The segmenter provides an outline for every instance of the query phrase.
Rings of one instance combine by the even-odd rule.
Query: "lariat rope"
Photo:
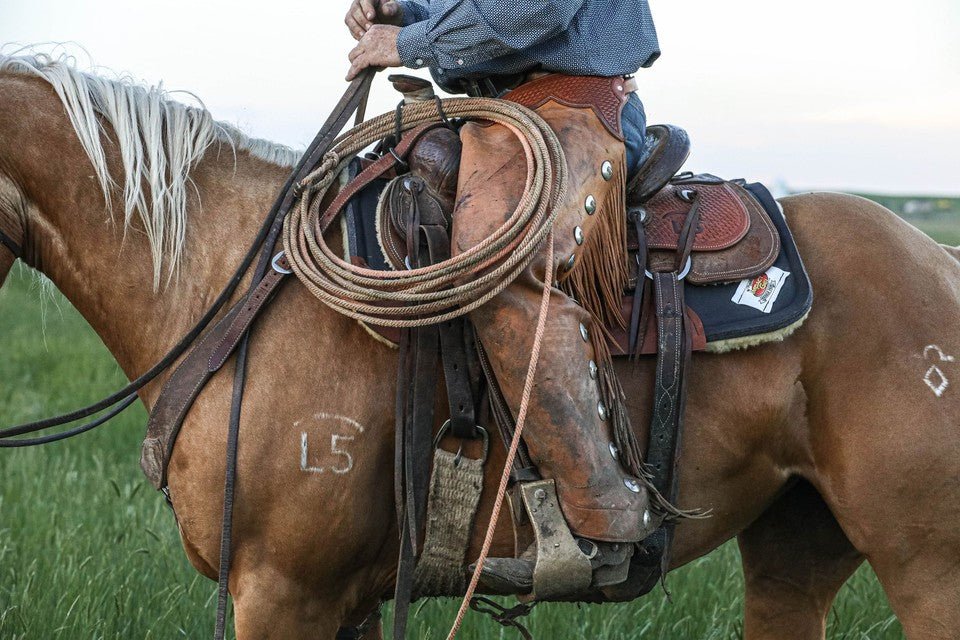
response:
[[[312,294],[339,313],[360,321],[383,327],[417,327],[440,323],[469,313],[500,293],[534,261],[559,212],[551,203],[564,202],[567,186],[566,161],[557,136],[542,118],[526,107],[505,101],[481,98],[456,98],[443,100],[442,113],[435,103],[416,103],[400,107],[400,130],[407,131],[442,116],[490,121],[505,125],[520,140],[527,166],[527,177],[522,196],[515,210],[498,229],[477,245],[445,261],[415,269],[383,272],[357,266],[342,259],[326,243],[323,234],[330,221],[322,219],[324,197],[356,153],[395,132],[398,123],[393,113],[385,114],[363,123],[337,139],[319,167],[299,184],[302,194],[299,205],[286,220],[283,236],[284,250],[293,271]],[[555,267],[551,260],[545,267],[548,273]]]

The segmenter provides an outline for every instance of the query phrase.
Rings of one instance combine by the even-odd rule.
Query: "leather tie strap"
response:
[[[654,303],[657,331],[657,354],[653,403],[646,463],[651,472],[651,484],[668,504],[674,505],[679,493],[679,460],[687,391],[687,377],[692,351],[692,327],[686,311],[684,282],[680,274],[690,254],[699,220],[698,198],[686,217],[680,236],[675,271],[652,273]],[[668,519],[640,544],[636,560],[649,570],[646,589],[667,574],[675,525],[672,520]]]
[[[644,293],[647,287],[647,283],[644,273],[644,268],[647,263],[648,252],[644,222],[644,209],[637,208],[629,211],[629,217],[634,224],[638,241],[638,249],[636,255],[638,270],[637,280],[634,291],[632,303],[628,337],[628,354],[634,358],[639,357],[643,342],[643,336],[641,332],[645,331],[646,327],[642,314],[644,303]]]

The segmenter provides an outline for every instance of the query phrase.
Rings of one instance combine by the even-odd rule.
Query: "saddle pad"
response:
[[[769,192],[761,183],[745,184],[746,190],[754,196],[764,209],[780,236],[780,249],[777,257],[766,272],[755,277],[726,284],[698,286],[688,282],[685,292],[686,304],[698,317],[703,328],[707,351],[721,352],[783,338],[799,325],[809,312],[813,299],[812,286],[791,232],[780,208]],[[624,330],[610,329],[616,343],[611,347],[615,355],[623,355],[626,351],[627,338]],[[655,328],[648,331],[648,340],[655,346],[655,339]]]
[[[703,183],[688,187],[683,185],[669,184],[658,192],[644,207],[651,217],[646,231],[648,247],[652,249],[662,249],[676,251],[683,225],[691,206],[692,193],[699,195],[701,215],[694,241],[693,251],[716,251],[730,247],[742,239],[750,229],[750,219],[746,206],[729,183],[723,182],[716,184]]]
[[[380,178],[373,181],[349,201],[341,217],[344,233],[346,258],[357,264],[378,270],[392,270],[378,242],[376,217],[378,204],[381,194],[389,181],[385,178]],[[348,166],[346,179],[350,181],[362,170],[360,158],[355,158]]]

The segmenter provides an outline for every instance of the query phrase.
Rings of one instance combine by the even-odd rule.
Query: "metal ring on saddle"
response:
[[[677,275],[677,280],[682,282],[689,273],[692,267],[692,257],[688,256],[684,267],[682,271]],[[653,274],[649,270],[645,269],[644,272],[645,276],[653,281]]]
[[[293,271],[289,269],[282,268],[279,264],[279,260],[285,257],[285,251],[280,251],[272,258],[271,265],[273,270],[281,274],[288,275],[293,273]]]
[[[489,451],[489,435],[486,429],[479,425],[475,425],[476,430],[480,433],[484,446],[483,456],[480,458],[481,463],[485,463],[488,457]],[[438,448],[439,444],[451,427],[451,420],[447,419],[443,424],[434,439],[434,449]],[[454,460],[454,465],[458,467],[463,457],[462,453],[463,443],[462,438]]]

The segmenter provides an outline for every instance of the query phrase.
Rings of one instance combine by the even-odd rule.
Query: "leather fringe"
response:
[[[665,522],[675,522],[687,519],[704,519],[711,516],[710,512],[698,509],[686,510],[676,507],[657,490],[652,481],[653,475],[644,461],[644,455],[631,424],[625,405],[625,393],[614,370],[612,358],[606,338],[601,331],[590,331],[591,341],[598,370],[597,381],[602,402],[606,408],[620,464],[633,476],[640,480],[647,489],[653,513]],[[597,326],[597,319],[593,318],[593,327]]]
[[[628,413],[625,406],[625,394],[613,367],[612,359],[606,338],[599,331],[591,331],[591,341],[598,370],[597,381],[602,402],[606,408],[614,443],[617,448],[619,461],[623,467],[636,477],[648,481],[652,476],[647,470],[643,460],[643,453],[631,425]],[[594,327],[597,322],[594,318]]]
[[[598,204],[597,211],[591,216],[595,219],[573,267],[558,279],[559,288],[578,302],[598,321],[600,327],[626,327],[621,312],[622,295],[629,283],[629,274],[626,229],[627,225],[625,195],[626,183],[625,154],[616,165],[616,172],[608,193]]]

